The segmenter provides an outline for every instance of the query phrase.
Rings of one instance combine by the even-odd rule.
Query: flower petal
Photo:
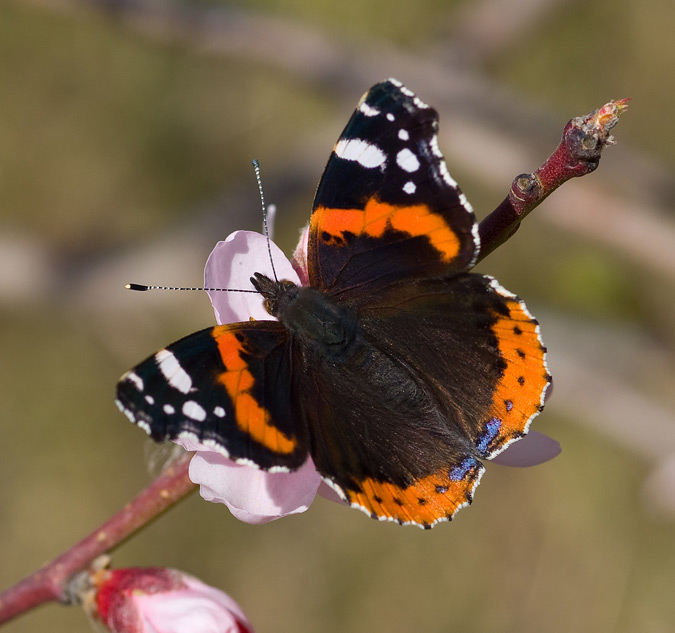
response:
[[[308,262],[307,260],[308,252],[309,224],[307,224],[300,233],[300,238],[295,250],[291,261],[294,269],[298,275],[302,285],[309,285]]]
[[[181,590],[175,590],[165,594],[140,594],[133,598],[146,624],[143,630],[147,633],[183,633],[187,631],[199,631],[199,633],[239,633],[252,630],[248,621],[239,607],[231,598],[222,592],[201,582],[194,577],[182,575],[186,588]]]
[[[506,466],[517,467],[528,467],[538,465],[554,458],[561,452],[560,444],[555,440],[543,434],[531,430],[526,436],[509,445],[508,448],[491,460],[494,463]]]
[[[197,451],[190,464],[189,475],[193,482],[200,485],[200,495],[207,501],[221,503],[227,506],[235,517],[245,522],[255,524],[265,523],[287,515],[304,512],[310,507],[322,480],[309,457],[301,468],[292,472],[272,472],[264,471],[247,464],[238,464],[221,454],[189,437],[184,437],[175,440],[188,450]]]
[[[259,233],[248,231],[236,231],[227,237],[225,241],[218,242],[209,257],[205,267],[205,287],[236,290],[254,290],[249,278],[257,271],[274,279],[266,238]],[[207,291],[210,298],[219,324],[247,321],[251,317],[257,320],[273,320],[274,318],[265,310],[262,297],[258,293],[215,291]],[[292,265],[278,246],[270,241],[269,244],[278,280],[286,279],[300,285],[300,280]]]
[[[332,488],[329,484],[322,480],[318,490],[318,494],[325,499],[338,504],[343,505],[346,503],[344,499],[340,497],[334,488]]]
[[[90,580],[96,591],[94,599],[83,599],[84,607],[94,618],[98,618],[113,633],[183,633],[187,631],[198,631],[202,633],[252,633],[251,625],[239,606],[226,593],[205,584],[196,578],[176,570],[156,567],[132,567],[112,570],[100,569],[92,572]]]

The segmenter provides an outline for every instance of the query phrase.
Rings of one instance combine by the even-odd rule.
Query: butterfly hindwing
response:
[[[364,336],[376,346],[401,362],[414,374],[416,383],[432,394],[447,423],[458,428],[471,443],[474,457],[490,459],[527,432],[530,422],[542,410],[546,391],[551,380],[545,360],[546,350],[541,341],[538,324],[518,297],[505,290],[491,277],[467,273],[452,278],[421,281],[414,285],[395,286],[358,308]],[[415,336],[409,335],[413,323]]]
[[[117,390],[117,404],[131,420],[143,428],[158,442],[186,435],[213,446],[233,459],[252,463],[264,469],[295,469],[306,459],[306,438],[297,424],[296,405],[291,399],[290,383],[291,375],[288,333],[277,321],[257,321],[218,326],[197,332],[161,350],[130,371],[120,380]]]
[[[334,148],[318,188],[311,217],[308,250],[310,283],[339,297],[366,287],[370,290],[401,280],[444,275],[465,270],[474,263],[478,248],[476,221],[470,206],[448,172],[437,142],[438,114],[395,80],[389,80],[376,85],[364,96]]]
[[[456,512],[472,502],[475,489],[478,485],[484,471],[482,464],[474,458],[468,456],[427,476],[414,480],[409,486],[401,486],[373,479],[366,479],[360,483],[360,491],[347,491],[347,501],[352,506],[360,509],[376,519],[395,521],[403,525],[416,525],[427,529],[439,522],[452,520]]]
[[[499,296],[504,306],[496,315],[496,319],[490,328],[497,338],[503,370],[496,385],[486,423],[478,437],[478,449],[490,460],[529,431],[530,422],[543,410],[546,396],[552,381],[546,361],[546,349],[540,335],[539,323],[531,314],[522,300],[502,287],[495,279],[488,278],[494,295]]]
[[[550,378],[536,322],[519,299],[501,288],[491,277],[467,273],[447,279],[432,279],[392,285],[386,290],[348,302],[351,310],[359,315],[360,333],[346,360],[329,368],[322,356],[305,349],[305,365],[313,368],[311,381],[297,379],[303,402],[304,425],[312,430],[311,453],[318,470],[346,501],[374,517],[427,527],[452,518],[457,510],[470,503],[484,469],[479,459],[489,459],[526,432],[532,418],[540,411]]]
[[[324,479],[349,503],[376,518],[427,526],[450,519],[458,509],[469,503],[484,467],[475,458],[476,452],[470,440],[458,425],[448,424],[429,391],[420,388],[415,376],[405,364],[359,335],[352,343],[345,356],[330,359],[310,346],[298,345],[294,353],[310,371],[307,375],[294,375],[293,389],[302,401],[303,425],[311,430],[310,451],[315,466]]]

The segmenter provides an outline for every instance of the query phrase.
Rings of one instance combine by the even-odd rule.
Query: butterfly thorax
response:
[[[358,328],[357,320],[349,309],[335,302],[330,296],[318,289],[308,286],[299,286],[287,280],[275,281],[257,272],[251,279],[254,286],[265,299],[265,309],[282,323],[288,330],[304,339],[309,345],[317,347],[327,356],[335,360],[345,357],[357,338]]]

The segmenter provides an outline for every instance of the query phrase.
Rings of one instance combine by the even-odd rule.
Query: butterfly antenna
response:
[[[258,186],[263,215],[263,228],[267,243],[268,253],[273,274],[274,280],[278,282],[276,271],[272,257],[271,246],[272,232],[270,228],[273,224],[277,206],[273,205],[266,207],[264,197],[259,160],[255,159],[252,161]],[[178,287],[140,284],[136,283],[128,283],[123,287],[128,290],[141,291],[159,290],[178,291],[202,291],[213,292],[218,291],[229,292],[258,293],[259,290],[217,288],[195,287]]]
[[[242,289],[215,288],[197,287],[176,287],[152,285],[148,285],[133,283],[128,283],[123,287],[128,290],[141,291],[159,290],[180,291],[204,291],[211,292],[220,291],[227,292],[258,293],[256,290]]]
[[[255,159],[252,161],[255,172],[262,207],[263,219],[263,226],[264,232],[267,242],[268,253],[273,274],[274,280],[278,282],[278,280],[271,251],[271,239],[272,239],[270,227],[268,223],[268,215],[271,216],[271,220],[273,220],[276,213],[276,205],[270,205],[269,210],[265,204],[259,161]]]

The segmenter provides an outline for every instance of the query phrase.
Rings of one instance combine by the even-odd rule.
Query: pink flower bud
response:
[[[205,584],[193,577],[175,570],[149,567],[105,570],[96,573],[94,581],[97,586],[95,609],[100,620],[114,633],[253,633],[253,629],[238,605],[226,594]]]

